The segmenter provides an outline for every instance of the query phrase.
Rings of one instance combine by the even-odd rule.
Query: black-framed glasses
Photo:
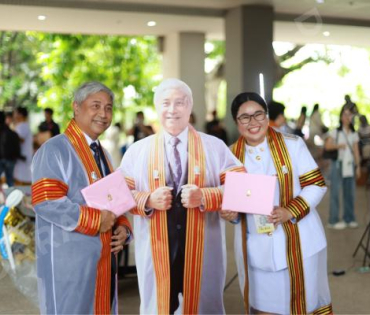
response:
[[[240,115],[237,119],[240,123],[246,125],[244,124],[249,124],[251,121],[252,117],[257,121],[264,121],[262,120],[266,119],[267,113],[264,111],[258,111],[251,115],[245,114]]]

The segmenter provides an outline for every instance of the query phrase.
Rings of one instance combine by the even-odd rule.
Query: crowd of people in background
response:
[[[330,185],[330,206],[328,228],[339,230],[346,228],[357,228],[358,226],[355,215],[355,202],[356,182],[359,184],[369,183],[370,153],[370,128],[366,116],[360,114],[357,106],[351,99],[349,95],[345,95],[345,102],[339,114],[337,126],[331,131],[323,122],[319,108],[319,104],[315,104],[308,121],[308,128],[309,132],[305,134],[304,128],[307,123],[307,106],[302,106],[300,114],[294,125],[289,125],[284,113],[285,105],[274,101],[270,102],[268,107],[270,122],[270,126],[282,132],[298,135],[304,139],[313,157],[316,161],[325,175],[327,183]],[[339,197],[343,196],[343,210],[341,214]],[[354,128],[358,125],[358,133]]]
[[[370,163],[370,126],[365,115],[361,115],[356,105],[347,94],[339,114],[337,126],[331,130],[323,123],[319,104],[315,104],[309,116],[307,106],[302,106],[299,116],[293,124],[285,117],[285,105],[276,101],[267,102],[256,93],[241,93],[234,99],[231,109],[233,118],[240,135],[239,140],[230,146],[228,134],[216,110],[211,111],[211,118],[204,126],[205,132],[222,140],[210,138],[202,133],[201,137],[215,142],[206,151],[215,153],[214,159],[230,155],[230,165],[241,168],[241,162],[251,174],[273,174],[280,166],[278,159],[272,159],[283,149],[294,167],[287,172],[295,184],[292,191],[284,183],[285,175],[279,174],[279,186],[281,190],[279,205],[274,208],[270,220],[275,226],[303,219],[321,231],[321,222],[315,209],[324,195],[328,185],[330,192],[330,200],[328,228],[338,230],[358,227],[355,211],[356,182],[369,173]],[[270,308],[271,313],[289,313],[289,299],[296,299],[288,293],[292,275],[285,261],[286,256],[294,259],[294,251],[289,247],[275,255],[270,262],[265,259],[270,253],[261,251],[271,239],[261,237],[254,226],[253,216],[242,217],[239,213],[226,211],[220,214],[222,218],[234,224],[238,237],[236,244],[239,255],[238,259],[241,287],[245,286],[246,272],[250,274],[249,284],[258,292],[270,292],[264,297],[255,295],[250,302],[250,307],[256,310]],[[31,185],[31,166],[34,153],[44,162],[35,163],[39,180],[44,180],[45,163],[56,158],[45,148],[61,141],[62,137],[49,140],[60,134],[60,128],[53,118],[53,110],[49,108],[44,109],[45,120],[39,124],[37,134],[33,136],[28,119],[28,109],[19,106],[11,113],[0,112],[0,173],[4,174],[6,186]],[[149,143],[159,135],[158,130],[146,122],[143,111],[138,111],[132,127],[126,130],[118,123],[102,129],[95,139],[107,129],[102,143],[111,157],[112,169],[108,163],[101,175],[106,176],[114,169],[121,168],[143,187],[149,185],[139,171],[146,162],[147,154],[143,158],[142,153],[150,148]],[[176,144],[165,144],[174,148],[182,141],[189,141],[181,135],[184,130],[194,132],[192,128],[196,123],[196,116],[191,112],[192,102],[177,102],[177,94],[186,95],[180,99],[191,100],[191,91],[181,80],[167,81],[162,88],[163,100],[156,104],[162,126],[177,134],[180,142]],[[317,232],[313,243],[310,228],[300,227],[303,261],[299,263],[308,273],[317,275],[317,282],[323,290],[312,301],[308,300],[308,308],[314,311],[319,295],[321,307],[331,308],[326,266],[325,235]],[[95,93],[93,85],[90,95],[79,104],[77,94],[74,107],[75,115],[65,133],[69,138],[76,122],[94,135],[94,119],[89,116],[90,96],[103,100],[111,119],[113,98],[109,89],[102,85],[97,85],[102,91]],[[180,305],[177,297],[182,291],[183,281],[175,275],[184,273],[184,253],[171,253],[171,283],[170,310],[172,314]],[[187,158],[186,148],[179,145],[184,154],[180,155],[175,148],[171,158],[175,164],[169,167],[179,173],[171,173],[174,189],[185,189],[179,184],[186,184],[186,169],[180,169],[178,162]],[[134,214],[147,218],[154,209],[169,210],[158,202],[148,198],[144,207],[140,196],[134,195],[141,208]],[[184,116],[176,124],[168,117],[167,98],[174,98],[173,108]],[[249,261],[249,271],[244,269],[245,254],[253,252],[253,256],[265,263],[268,271],[260,269],[253,261]],[[179,222],[178,217],[167,217],[176,234],[185,224],[186,220]],[[124,241],[119,243],[120,248],[130,240],[131,226],[125,221]],[[243,253],[243,248],[246,234],[241,232],[247,221],[249,244],[255,244]],[[160,189],[160,193],[179,199],[182,195]],[[314,183],[301,183],[304,176],[316,179]],[[172,244],[177,237],[171,235],[169,245],[170,251],[177,247]],[[276,302],[277,308],[273,307],[274,295],[277,300],[287,299],[287,303]],[[55,159],[55,167],[49,165],[52,174],[60,166]],[[122,147],[122,134],[131,139]],[[266,169],[260,168],[262,158],[268,161]],[[79,137],[91,140],[89,134],[80,133]],[[294,213],[296,203],[302,208],[300,213]],[[315,286],[301,283],[315,293]],[[276,228],[275,236],[284,233],[283,229]],[[91,118],[88,128],[84,125],[86,117]],[[145,303],[143,307],[148,311],[154,306]],[[274,270],[274,266],[284,261],[279,270]],[[176,204],[180,210],[191,206]],[[314,260],[306,252],[308,247],[313,254]],[[218,157],[215,150],[218,145],[221,153]],[[340,195],[343,199],[343,211],[340,207]],[[111,296],[106,297],[111,305],[114,298]],[[68,173],[69,167],[65,165],[62,171]],[[194,207],[202,207],[202,203],[197,202]],[[95,152],[91,145],[87,152]],[[215,170],[215,176],[224,169]],[[179,238],[180,247],[186,247]],[[247,151],[239,150],[244,144]],[[141,248],[150,249],[149,243]],[[224,284],[219,282],[221,293]],[[43,208],[37,209],[43,216]],[[277,248],[285,248],[282,242]],[[284,200],[287,191],[290,197]],[[216,261],[222,262],[221,255]],[[117,272],[112,266],[112,274]],[[269,169],[273,164],[276,169]],[[144,257],[150,257],[143,252]],[[84,113],[79,112],[84,108]]]
[[[284,133],[294,134],[304,139],[313,157],[318,164],[331,188],[331,199],[329,228],[340,229],[358,226],[354,213],[355,183],[361,177],[363,182],[367,180],[370,166],[370,126],[365,115],[360,114],[356,105],[351,99],[349,95],[345,95],[345,101],[340,114],[337,128],[330,131],[323,121],[321,116],[319,104],[315,104],[310,115],[308,115],[307,106],[302,106],[300,114],[294,124],[290,123],[286,117],[284,104],[274,101],[268,102],[269,125],[275,129]],[[16,185],[31,185],[31,174],[30,167],[33,154],[44,142],[60,133],[59,125],[53,120],[53,110],[49,107],[44,109],[45,120],[39,125],[37,134],[33,137],[28,120],[28,112],[26,108],[20,107],[11,112],[0,112],[0,172],[4,177],[3,181],[10,187]],[[138,111],[133,126],[125,132],[119,122],[114,125],[106,132],[104,143],[111,155],[114,167],[118,167],[122,157],[128,148],[130,141],[122,146],[121,140],[123,132],[127,137],[132,136],[133,143],[155,133],[153,127],[145,122],[144,111]],[[205,125],[205,132],[222,140],[225,144],[230,145],[226,129],[217,114],[217,110],[212,110],[210,119]],[[339,217],[339,203],[340,187],[343,187],[343,199],[344,209],[343,216]],[[335,160],[323,158],[323,151],[339,151]],[[190,119],[191,124],[195,124],[195,116],[192,112]],[[358,133],[354,130],[358,125]]]
[[[333,229],[358,228],[358,223],[355,217],[355,197],[356,185],[370,184],[369,176],[370,172],[370,126],[365,115],[361,115],[356,104],[351,99],[350,95],[345,95],[343,105],[339,114],[337,126],[331,130],[324,124],[321,114],[319,104],[314,104],[311,114],[308,115],[307,106],[302,106],[300,114],[295,122],[289,122],[285,115],[285,105],[276,101],[270,101],[267,106],[270,126],[281,132],[296,135],[304,139],[310,152],[322,171],[330,188],[330,211],[328,227]],[[228,145],[227,132],[223,127],[221,121],[217,116],[217,112],[213,110],[211,119],[205,126],[206,132],[221,139]],[[343,196],[343,212],[340,216],[339,196]],[[332,154],[328,158],[324,151],[338,151],[334,159]]]
[[[52,137],[60,133],[59,125],[53,121],[53,110],[49,108],[44,109],[45,119],[39,126],[37,135],[33,136],[28,119],[28,110],[24,107],[18,107],[12,112],[0,112],[0,174],[5,174],[5,181],[8,187],[17,186],[27,186],[31,185],[31,163],[35,150],[46,141]]]

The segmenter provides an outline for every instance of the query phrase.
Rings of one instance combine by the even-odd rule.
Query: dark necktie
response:
[[[169,159],[169,163],[171,168],[172,177],[174,182],[175,190],[178,191],[178,187],[179,187],[182,175],[182,171],[181,162],[179,151],[178,152],[177,146],[180,142],[180,140],[176,137],[174,137],[170,139],[170,141],[171,147]]]
[[[106,175],[109,175],[110,171],[104,156],[101,156],[100,151],[99,145],[95,142],[91,142],[90,147],[94,153],[94,158],[99,169],[102,178]],[[115,255],[111,252],[111,289],[110,300],[111,306],[113,301],[115,293],[116,281],[117,266],[116,265],[116,259]],[[103,161],[105,172],[106,173],[103,173],[103,169],[101,161],[102,163]]]
[[[92,142],[90,145],[90,148],[93,150],[94,154],[94,158],[99,169],[101,176],[104,177],[103,169],[102,168],[100,154],[98,144],[96,142]]]

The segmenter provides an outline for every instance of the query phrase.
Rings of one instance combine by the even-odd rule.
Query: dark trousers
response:
[[[15,166],[16,161],[4,159],[0,159],[0,177],[3,172],[5,173],[6,181],[6,182],[9,187],[14,186],[14,182],[13,173]]]
[[[170,277],[171,281],[170,285],[170,314],[174,314],[174,313],[177,309],[179,305],[179,302],[178,297],[179,293],[183,293],[183,285],[184,267],[185,259],[184,255],[182,251],[178,251],[174,261],[172,263],[170,269]]]
[[[115,254],[113,253],[111,253],[111,283],[110,298],[110,302],[111,308],[115,296],[116,282],[116,274],[118,269],[117,266],[117,259]]]

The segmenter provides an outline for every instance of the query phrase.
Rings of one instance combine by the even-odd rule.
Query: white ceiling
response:
[[[0,0],[0,30],[31,30],[51,32],[95,34],[150,35],[163,35],[173,32],[205,32],[208,38],[224,38],[224,17],[226,10],[241,5],[272,5],[275,11],[274,40],[301,43],[312,43],[345,44],[370,47],[370,0],[326,0],[322,5],[315,0],[134,0],[34,0],[19,0],[5,1]],[[153,20],[157,22],[156,27],[148,27],[147,22]],[[47,19],[43,22],[37,19],[37,15],[46,15]],[[323,35],[324,30],[330,32],[329,38]],[[312,20],[316,23],[305,23]]]
[[[333,17],[338,17],[369,20],[370,14],[370,0],[324,0],[322,4],[315,0],[81,0],[82,2],[89,3],[131,3],[142,4],[184,7],[210,8],[217,9],[227,9],[242,5],[272,5],[275,9],[276,12],[300,15],[310,10],[314,7],[318,7],[322,15]],[[72,0],[64,0],[67,1],[74,1]]]

